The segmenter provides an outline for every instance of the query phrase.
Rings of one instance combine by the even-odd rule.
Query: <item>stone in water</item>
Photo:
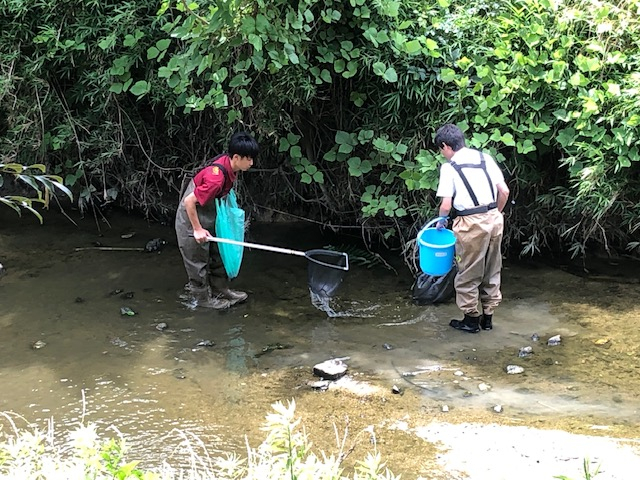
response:
[[[533,350],[531,346],[524,346],[526,347],[521,347],[518,354],[519,357],[524,358],[530,356],[533,352]]]
[[[524,372],[524,368],[520,366],[514,365],[508,365],[506,368],[506,372],[509,374],[519,374]]]
[[[346,374],[348,367],[343,361],[335,359],[331,359],[315,365],[313,368],[313,374],[324,379],[333,380],[340,378]]]
[[[561,342],[561,337],[560,335],[556,335],[548,339],[547,344],[550,346],[556,346],[560,344]]]

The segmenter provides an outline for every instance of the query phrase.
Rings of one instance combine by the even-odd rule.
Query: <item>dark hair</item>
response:
[[[436,145],[439,149],[445,144],[451,147],[455,152],[466,146],[464,135],[462,131],[454,124],[445,124],[438,129],[436,133],[435,140]]]
[[[230,139],[228,151],[229,156],[232,157],[236,154],[242,157],[249,157],[255,160],[259,152],[259,143],[247,132],[235,132]]]

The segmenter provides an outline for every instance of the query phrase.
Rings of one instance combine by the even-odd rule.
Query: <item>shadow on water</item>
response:
[[[396,259],[396,271],[353,265],[334,299],[313,295],[307,283],[306,262],[298,257],[248,250],[234,288],[249,291],[249,301],[222,313],[186,309],[178,299],[186,279],[171,228],[126,217],[115,217],[99,238],[92,220],[80,220],[78,228],[50,213],[42,226],[1,213],[0,260],[8,272],[0,281],[0,321],[3,343],[0,353],[1,411],[13,411],[38,424],[53,416],[58,425],[77,422],[84,418],[101,426],[117,425],[135,452],[151,465],[167,457],[188,463],[188,454],[179,449],[186,431],[198,436],[212,453],[244,446],[243,435],[262,438],[259,428],[273,401],[295,397],[311,411],[330,405],[334,412],[344,408],[344,400],[307,388],[313,365],[329,358],[348,357],[350,372],[367,378],[387,392],[393,384],[414,395],[415,413],[439,411],[444,404],[467,419],[473,410],[485,414],[498,404],[526,424],[532,417],[571,418],[570,424],[584,426],[607,422],[625,426],[635,433],[640,387],[640,334],[637,327],[639,285],[635,283],[608,284],[574,276],[548,267],[535,268],[509,263],[504,270],[504,302],[494,317],[495,330],[470,336],[450,329],[448,322],[459,315],[455,304],[421,307],[410,304],[411,276]],[[323,247],[330,241],[305,225],[253,225],[248,241],[302,250]],[[161,253],[92,250],[74,251],[97,242],[112,247],[142,247],[149,239],[163,237],[169,242]],[[370,402],[367,421],[389,417],[389,400],[379,405]],[[507,364],[522,366],[525,372],[514,376],[506,373]],[[548,337],[560,334],[561,345],[547,346]],[[528,345],[534,352],[526,358],[518,357],[518,351]],[[398,413],[409,407],[409,395],[404,395]],[[123,306],[135,312],[134,316],[120,314]]]

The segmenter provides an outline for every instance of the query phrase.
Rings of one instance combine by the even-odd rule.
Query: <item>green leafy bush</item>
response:
[[[463,4],[442,0],[302,0],[244,0],[233,2],[165,0],[159,5],[154,1],[86,0],[74,3],[74,15],[67,15],[68,0],[8,0],[0,5],[0,114],[1,153],[6,163],[42,164],[76,190],[80,209],[99,208],[112,203],[164,218],[172,216],[183,175],[223,148],[230,133],[239,128],[251,129],[261,140],[263,155],[238,192],[253,211],[276,210],[333,224],[361,227],[366,241],[383,240],[397,247],[413,242],[417,228],[434,215],[440,158],[431,142],[434,131],[443,123],[456,122],[466,131],[471,146],[488,150],[501,163],[514,194],[505,238],[519,253],[532,254],[550,248],[585,255],[591,245],[620,248],[637,243],[640,226],[640,187],[638,163],[640,6],[639,0],[496,0]]]

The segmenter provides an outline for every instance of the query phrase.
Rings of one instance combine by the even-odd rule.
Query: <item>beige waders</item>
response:
[[[455,279],[456,303],[463,313],[472,317],[477,317],[483,314],[492,315],[502,299],[500,288],[502,261],[501,246],[504,224],[503,215],[496,208],[487,212],[458,217],[454,219],[453,230],[457,238],[456,247],[456,255],[458,259],[458,273]]]

